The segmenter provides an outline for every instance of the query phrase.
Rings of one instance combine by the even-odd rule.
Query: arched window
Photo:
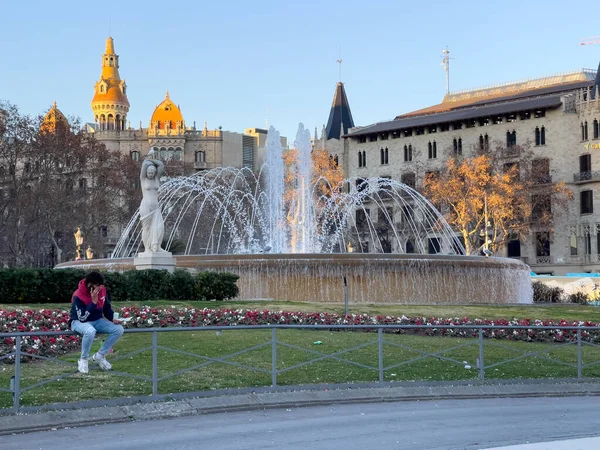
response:
[[[540,131],[540,145],[544,145],[546,144],[545,139],[545,128],[543,125]]]
[[[362,155],[362,151],[359,151],[358,154],[358,168],[363,167]]]
[[[196,151],[195,156],[195,162],[198,163],[204,163],[205,161],[205,152],[203,151]]]
[[[485,134],[484,137],[484,150],[488,150],[489,148],[489,138],[487,134]]]
[[[586,120],[585,122],[581,124],[581,140],[584,141],[588,140],[588,124]]]
[[[165,160],[167,156],[167,149],[165,147],[161,147],[160,150],[160,159]]]
[[[364,149],[362,152],[363,167],[366,167],[367,165],[366,155],[366,151]]]
[[[510,148],[516,145],[516,132],[515,130],[511,131],[513,132],[507,131],[506,135],[507,139],[506,144],[507,148]]]
[[[433,141],[433,158],[437,158],[437,145],[436,141]]]
[[[380,150],[380,163],[381,165],[385,164],[385,159],[384,150],[382,147]]]
[[[484,140],[483,135],[480,135],[479,138],[479,150],[484,150]]]
[[[134,161],[139,161],[139,157],[140,155],[139,151],[132,151],[131,154],[131,159]]]
[[[593,137],[594,139],[598,139],[600,136],[599,124],[597,119],[594,119],[593,124]]]
[[[412,161],[413,157],[413,151],[412,144],[409,144],[408,149],[408,161]]]
[[[389,164],[389,152],[387,146],[385,149],[384,158],[384,162],[386,165]]]
[[[178,146],[175,150],[174,155],[174,159],[177,161],[181,161],[183,158],[183,152],[181,148],[179,147]]]
[[[428,143],[428,158],[431,159],[433,158],[433,149],[431,141],[429,142]]]
[[[408,161],[408,149],[407,145],[404,145],[404,161]]]
[[[535,130],[535,145],[537,146],[541,145],[541,135],[539,127],[536,127]]]
[[[405,246],[405,252],[408,253],[414,253],[414,246],[411,240],[407,240]]]
[[[334,161],[336,168],[339,164],[339,159],[337,153],[334,157]]]
[[[462,138],[458,138],[458,145],[457,152],[459,155],[462,154]]]

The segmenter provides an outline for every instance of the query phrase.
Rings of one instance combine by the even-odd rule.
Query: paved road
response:
[[[340,405],[216,414],[143,422],[137,422],[73,429],[65,429],[10,436],[0,436],[0,449],[60,449],[83,448],[89,450],[110,448],[129,449],[182,449],[217,448],[221,450],[260,449],[412,449],[481,449],[502,446],[596,436],[600,436],[600,419],[598,397],[570,397],[566,398],[540,398],[456,400]],[[545,448],[598,448],[599,440],[593,439],[596,445],[591,447],[563,445]]]

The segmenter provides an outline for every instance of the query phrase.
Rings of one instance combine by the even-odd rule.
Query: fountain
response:
[[[257,175],[248,169],[219,168],[167,180],[159,189],[159,199],[165,223],[166,248],[178,244],[184,251],[175,257],[177,267],[201,270],[229,271],[239,275],[240,298],[270,298],[294,301],[338,302],[344,301],[343,279],[348,279],[348,293],[351,302],[436,303],[516,303],[532,301],[528,267],[518,260],[464,256],[464,248],[442,216],[430,202],[409,186],[387,178],[347,179],[334,187],[324,175],[313,172],[309,131],[300,124],[293,150],[285,153],[281,148],[279,134],[273,127],[269,129],[265,164]],[[106,270],[133,268],[133,258],[141,249],[141,227],[136,213],[121,236],[111,259],[65,263],[58,267],[77,266],[102,267]]]

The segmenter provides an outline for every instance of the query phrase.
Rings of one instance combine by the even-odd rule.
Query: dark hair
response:
[[[100,285],[104,284],[104,278],[102,274],[96,271],[93,271],[88,273],[85,277],[86,286],[88,284]]]

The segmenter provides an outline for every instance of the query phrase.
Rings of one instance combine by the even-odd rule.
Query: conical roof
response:
[[[354,127],[354,124],[349,104],[344,87],[343,82],[337,82],[336,89],[326,129],[326,136],[327,140],[332,139],[340,139],[342,126],[344,134],[348,132],[348,129]]]

